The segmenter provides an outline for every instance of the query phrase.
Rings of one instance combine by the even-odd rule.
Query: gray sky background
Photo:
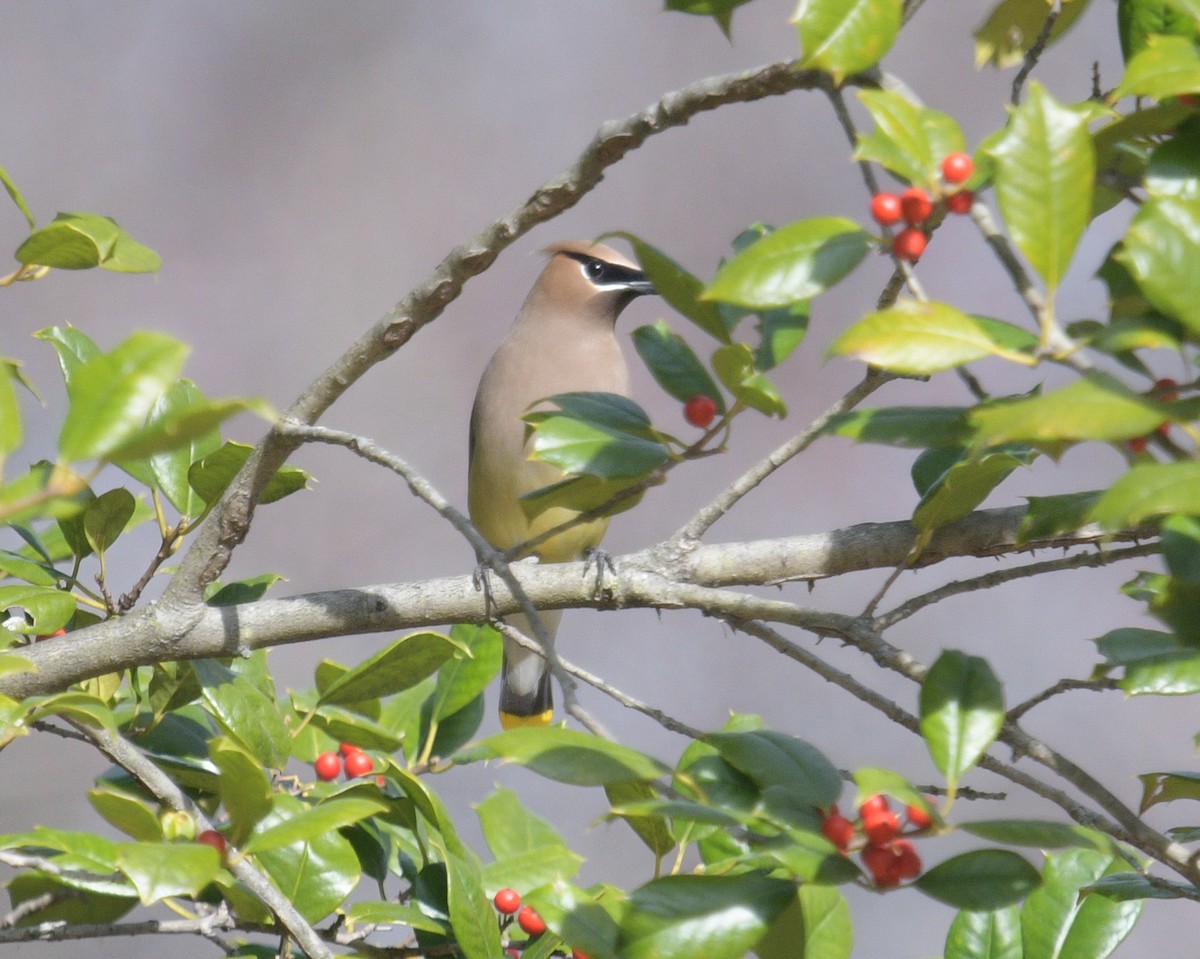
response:
[[[5,165],[42,223],[62,209],[109,214],[165,258],[157,277],[59,273],[0,295],[4,354],[19,357],[48,400],[45,411],[28,403],[28,460],[50,454],[63,403],[52,350],[27,338],[44,325],[74,323],[108,347],[135,329],[161,329],[193,344],[188,372],[209,395],[261,395],[281,407],[450,251],[571,163],[603,120],[627,116],[691,80],[796,56],[791,0],[761,0],[736,13],[732,46],[708,20],[661,12],[659,3],[444,0],[433,2],[109,2],[0,3]],[[519,241],[430,328],[359,384],[323,422],[371,437],[405,457],[456,503],[465,504],[466,423],[477,377],[541,266],[536,250],[554,240],[625,228],[643,236],[707,277],[736,234],[756,220],[779,224],[815,214],[866,218],[867,199],[842,133],[821,95],[800,93],[702,116],[635,151],[577,208]],[[699,615],[568,613],[559,638],[564,655],[698,727],[719,727],[731,710],[761,713],[771,726],[808,738],[842,766],[891,765],[919,782],[935,779],[924,747],[853,700]],[[334,449],[303,449],[294,460],[318,477],[314,490],[261,510],[228,578],[270,570],[286,575],[283,593],[465,573],[474,565],[471,550],[388,474]],[[940,604],[889,634],[927,663],[945,646],[988,655],[1004,679],[1010,704],[1042,688],[1048,676],[1087,676],[1097,656],[1089,640],[1118,625],[1145,624],[1137,605],[1114,592],[1134,569],[1067,573]],[[785,422],[741,419],[728,455],[679,471],[638,510],[614,521],[606,546],[617,555],[664,538],[749,464],[791,435],[860,377],[857,365],[820,358],[834,335],[872,306],[888,267],[879,258],[814,307],[810,339],[777,377],[792,412]],[[917,500],[907,477],[912,454],[827,440],[774,477],[711,532],[713,542],[790,534],[908,516]],[[1187,765],[1195,723],[1189,704],[1080,694],[1037,709],[1027,727],[1084,763],[1129,803],[1140,794],[1136,773]],[[1002,122],[1013,71],[975,70],[969,32],[992,6],[977,0],[929,0],[886,64],[931,105],[953,113],[973,145]],[[497,781],[513,787],[589,857],[582,878],[633,885],[649,877],[650,859],[623,826],[594,824],[604,805],[598,793],[554,787],[518,770],[464,769],[436,780],[471,841],[479,840],[469,808]],[[105,765],[94,753],[39,737],[14,744],[3,754],[0,833],[33,825],[100,828],[82,792]],[[965,221],[942,230],[919,267],[929,293],[963,308],[1024,321],[1020,302]],[[860,956],[938,956],[952,912],[912,893],[878,897],[850,890]],[[1120,76],[1111,0],[1098,0],[1035,74],[1061,101],[1086,97],[1095,60],[1108,87]],[[1086,450],[1014,475],[988,505],[1105,484],[1122,466],[1114,450]],[[1103,315],[1103,290],[1091,277],[1129,213],[1112,211],[1088,235],[1060,301],[1067,319]],[[320,657],[355,663],[381,641],[361,637],[277,651],[272,657],[281,685],[306,685]],[[13,956],[213,956],[205,943],[139,939],[112,945],[8,947]],[[585,701],[617,735],[672,762],[687,743],[586,690]],[[1185,927],[1185,905],[1153,902],[1123,955],[1169,954]],[[872,573],[782,594],[840,612],[859,610],[883,579]],[[887,387],[877,402],[956,403],[969,399],[953,376]],[[1000,393],[1056,380],[1055,373],[981,364],[983,382]],[[134,581],[155,547],[147,532],[113,555],[116,588]],[[638,398],[665,429],[686,432],[676,405],[638,371]],[[905,575],[894,601],[994,563]],[[640,300],[622,318],[623,330],[663,317],[687,334],[659,301]],[[872,679],[870,665],[827,642],[821,649],[837,664]],[[4,243],[15,249],[24,224],[13,208],[0,221]],[[1012,789],[1011,815],[1054,812]],[[932,863],[964,846],[950,838],[920,849]],[[230,427],[237,439],[256,441],[263,427],[247,417]],[[888,679],[880,687],[915,709],[915,689]],[[958,808],[964,818],[996,815],[996,810]],[[1179,821],[1156,809],[1150,819],[1162,827]],[[1005,788],[976,774],[972,786]]]

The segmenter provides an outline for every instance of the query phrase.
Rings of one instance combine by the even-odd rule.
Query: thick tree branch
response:
[[[503,581],[495,586],[490,606],[470,575],[402,584],[390,584],[306,594],[230,607],[204,607],[183,616],[162,603],[20,650],[37,671],[0,676],[0,693],[20,697],[62,690],[79,681],[113,671],[168,660],[237,656],[256,649],[323,638],[479,621],[523,610],[522,602]],[[909,522],[863,524],[832,532],[751,542],[696,546],[688,550],[658,546],[618,558],[599,595],[585,563],[511,566],[516,583],[536,608],[695,608],[716,616],[786,622],[822,635],[855,636],[870,625],[852,617],[731,591],[726,587],[816,580],[855,571],[896,566],[911,550],[915,534]],[[1082,546],[1108,540],[1129,540],[1150,535],[1144,530],[1109,535],[1094,527],[1050,539],[1021,544],[1019,530],[1024,507],[980,511],[937,532],[917,564],[925,567],[953,557],[989,557],[1047,547]]]

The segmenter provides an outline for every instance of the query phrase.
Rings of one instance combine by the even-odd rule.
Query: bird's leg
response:
[[[472,576],[472,583],[475,589],[483,593],[484,601],[484,619],[489,622],[492,620],[493,596],[491,585],[491,577],[493,570],[486,560],[480,559],[474,569]]]
[[[616,566],[612,555],[600,547],[587,547],[584,552],[584,577],[588,575],[589,570],[594,566],[596,573],[595,583],[593,587],[593,597],[597,599],[610,596],[610,591],[606,590],[604,581],[606,572],[616,576]]]

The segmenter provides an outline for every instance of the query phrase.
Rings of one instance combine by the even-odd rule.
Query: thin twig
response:
[[[913,615],[922,609],[949,597],[974,591],[993,588],[1016,580],[1058,571],[1085,568],[1096,568],[1129,559],[1158,553],[1162,548],[1156,541],[1119,549],[1084,552],[1054,559],[991,572],[969,579],[951,582],[909,600],[875,619],[876,628],[884,630]]]
[[[869,368],[864,378],[798,434],[779,447],[744,473],[712,501],[698,512],[667,540],[667,547],[678,547],[694,543],[738,502],[774,472],[812,444],[833,417],[854,408],[878,388],[895,378],[892,374]]]
[[[1028,77],[1036,65],[1048,42],[1055,23],[1061,14],[1061,0],[1052,0],[1051,7],[1037,37],[1026,53],[1021,66],[1013,81],[1011,91],[1011,103],[1015,106],[1019,105],[1023,86]]]
[[[1120,689],[1119,683],[1110,676],[1092,680],[1082,680],[1065,678],[1018,705],[1008,710],[1005,717],[1009,723],[1016,723],[1031,709],[1055,696],[1074,690],[1105,691]]]

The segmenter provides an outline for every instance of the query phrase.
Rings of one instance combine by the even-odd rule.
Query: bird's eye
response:
[[[603,261],[596,259],[589,259],[584,266],[585,272],[588,277],[594,279],[599,279],[605,274],[606,265]]]

